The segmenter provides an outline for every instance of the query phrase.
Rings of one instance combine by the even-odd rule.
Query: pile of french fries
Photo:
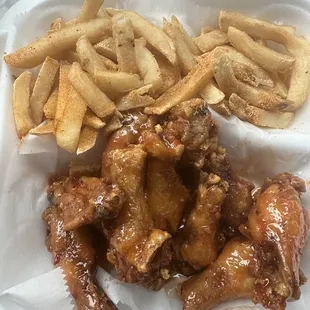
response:
[[[35,80],[29,70],[22,73],[14,82],[13,111],[18,134],[21,139],[28,134],[37,135],[54,134],[60,147],[70,152],[80,154],[85,152],[94,146],[100,129],[108,134],[119,128],[121,124],[122,113],[134,109],[144,109],[144,113],[162,115],[178,104],[194,97],[201,97],[215,111],[227,117],[234,115],[257,126],[275,128],[287,128],[291,123],[295,113],[307,100],[310,82],[310,44],[302,37],[296,36],[294,27],[282,26],[236,13],[221,11],[219,17],[219,30],[209,25],[202,27],[200,36],[192,38],[174,15],[169,22],[166,18],[161,29],[133,11],[128,11],[102,8],[103,0],[86,0],[77,18],[66,22],[59,18],[52,23],[47,35],[11,54],[4,57],[7,64],[13,67],[29,69],[42,65]],[[286,48],[287,54],[279,53],[268,46],[269,41],[280,43]]]

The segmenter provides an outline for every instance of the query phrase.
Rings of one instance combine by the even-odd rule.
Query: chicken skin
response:
[[[248,224],[246,226],[245,232],[253,241],[257,248],[262,262],[261,266],[260,275],[256,282],[254,301],[262,303],[266,307],[275,310],[280,310],[285,309],[287,298],[299,299],[300,295],[300,286],[305,281],[304,277],[300,278],[300,271],[299,267],[302,251],[304,247],[309,227],[309,220],[307,212],[303,207],[300,198],[301,192],[305,192],[305,184],[303,180],[289,174],[282,174],[266,181],[256,199],[255,207],[249,216]]]
[[[220,250],[223,245],[223,236],[220,230],[221,207],[225,199],[228,188],[227,182],[221,180],[217,175],[202,173],[201,178],[201,182],[198,188],[196,204],[186,220],[184,227],[181,231],[179,236],[182,240],[180,246],[180,254],[183,260],[190,264],[194,269],[199,270],[206,267],[216,259]]]
[[[64,231],[63,211],[54,205],[45,210],[42,216],[46,223],[48,228],[47,245],[49,251],[52,252],[55,266],[60,266],[64,273],[67,284],[72,295],[75,299],[79,310],[115,310],[117,309],[107,296],[99,288],[96,284],[95,277],[96,270],[95,265],[95,250],[92,244],[92,239],[88,227],[82,227],[72,231]]]
[[[146,192],[149,209],[152,215],[154,222],[156,228],[169,232],[171,234],[175,234],[180,226],[185,206],[189,197],[189,193],[186,187],[181,182],[179,177],[176,172],[173,163],[152,158],[148,160],[147,169],[147,173]]]
[[[109,152],[109,170],[106,170],[112,180],[116,183],[124,190],[128,197],[128,199],[119,216],[106,230],[106,234],[112,248],[110,252],[109,259],[115,266],[119,274],[119,278],[128,282],[139,281],[139,279],[133,279],[124,268],[134,269],[143,275],[151,270],[151,263],[157,252],[170,237],[169,233],[154,228],[154,224],[148,208],[147,202],[144,191],[146,160],[146,153],[141,145],[137,145],[121,150],[116,150]]]
[[[238,238],[234,238],[228,242],[223,251],[213,263],[206,270],[199,274],[193,276],[181,285],[180,291],[183,303],[183,310],[207,310],[211,309],[220,303],[229,300],[241,298],[251,298],[254,287],[255,277],[258,266],[258,262],[253,244],[248,240]]]
[[[62,178],[52,183],[48,189],[48,195],[52,203],[60,207],[63,212],[64,230],[73,230],[85,225],[97,222],[103,219],[111,219],[117,217],[126,199],[125,194],[116,184],[108,184],[101,179],[93,177],[69,177],[67,178]]]

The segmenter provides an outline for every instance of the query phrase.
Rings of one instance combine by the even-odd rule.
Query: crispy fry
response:
[[[266,91],[262,89],[253,87],[242,82],[236,79],[231,65],[231,61],[225,52],[219,49],[215,49],[214,56],[212,59],[212,66],[215,78],[220,88],[225,94],[226,96],[230,96],[233,93],[235,93],[250,103],[250,104],[259,108],[270,110],[287,110],[293,103],[280,97]]]
[[[133,74],[122,72],[114,72],[95,70],[94,78],[98,86],[104,91],[124,93],[141,87],[143,83],[140,78],[137,74]]]
[[[178,27],[183,38],[186,42],[190,48],[192,53],[195,55],[200,55],[201,53],[200,51],[194,42],[192,37],[188,34],[184,27],[179,21],[176,16],[172,15],[171,20],[172,24],[173,24]]]
[[[105,123],[90,110],[88,109],[85,115],[84,116],[83,121],[83,125],[91,127],[96,129],[100,129],[104,127],[105,125]]]
[[[30,106],[32,114],[33,120],[37,125],[41,123],[43,118],[43,109],[44,105],[49,97],[53,85],[55,80],[55,78],[59,68],[59,62],[49,57],[47,57],[44,62],[41,68],[36,81],[32,94],[30,98]]]
[[[114,62],[117,62],[117,58],[116,51],[115,41],[113,37],[110,37],[94,45],[96,52],[108,58]]]
[[[51,94],[49,98],[44,106],[43,110],[44,114],[47,119],[54,119],[55,117],[57,104],[58,98],[58,89],[56,88]]]
[[[133,26],[138,37],[144,37],[148,42],[168,59],[173,65],[177,65],[177,58],[173,43],[171,39],[161,30],[153,24],[135,12],[131,11],[121,11],[127,18],[131,19]],[[113,9],[105,9],[109,14],[114,15],[120,11]]]
[[[251,60],[242,54],[236,51],[233,47],[227,46],[223,46],[217,48],[217,49],[227,53],[228,57],[232,60],[231,65],[232,63],[233,70],[236,78],[253,86],[257,87],[260,85],[265,85],[270,87],[274,87],[274,82],[271,77],[266,70],[261,68]]]
[[[101,60],[101,61],[107,69],[109,71],[118,71],[118,65],[113,62],[113,61],[106,57],[102,55],[98,54]]]
[[[55,124],[54,120],[47,120],[43,125],[41,124],[38,126],[30,130],[29,133],[33,135],[43,135],[54,134],[55,132]]]
[[[203,34],[202,34],[194,39],[195,44],[196,44],[202,53],[212,51],[215,47],[227,44],[229,41],[226,33],[223,32],[217,29],[214,30]]]
[[[268,111],[252,106],[245,101],[236,94],[232,94],[229,99],[229,104],[228,102],[229,107],[233,114],[242,120],[247,121],[257,126],[263,127],[276,128],[282,129],[286,128],[290,125],[294,118],[294,114],[289,112],[280,112]]]
[[[217,112],[218,113],[224,116],[228,117],[232,115],[231,111],[228,105],[228,101],[225,99],[222,100],[222,101],[216,104],[210,105],[210,108]]]
[[[217,86],[214,80],[212,79],[209,83],[200,90],[200,94],[201,96],[207,104],[211,105],[220,103],[225,97],[225,95]]]
[[[58,97],[55,116],[55,122],[56,128],[63,115],[64,110],[69,97],[69,92],[71,85],[68,76],[71,66],[70,64],[62,63],[60,65],[59,84]]]
[[[134,32],[132,21],[123,14],[115,14],[112,19],[112,24],[113,36],[115,41],[115,45],[117,57],[117,61],[119,66],[119,70],[125,72],[134,74],[138,72],[136,61],[135,49]]]
[[[64,108],[63,113],[61,118],[57,124],[56,129],[56,137],[57,143],[60,147],[69,152],[74,153],[76,151],[79,141],[82,124],[87,108],[87,104],[85,101],[74,88],[73,85],[70,85],[66,104]]]
[[[6,63],[12,67],[23,68],[32,68],[42,63],[47,56],[54,57],[65,51],[75,48],[76,43],[82,35],[86,35],[90,41],[90,42],[95,43],[99,41],[105,33],[111,33],[111,21],[107,18],[102,18],[100,19],[95,19],[89,22],[82,23],[75,25],[66,27],[52,33],[47,36],[42,37],[36,41],[22,48],[11,54],[4,56]]]
[[[277,52],[256,42],[249,36],[245,33],[233,27],[229,27],[227,35],[229,40],[234,47],[243,54],[252,60],[260,66],[266,70],[272,72],[278,72],[286,70],[294,64],[295,60],[294,58]]]
[[[30,85],[32,76],[30,71],[25,71],[16,79],[14,83],[13,98],[13,110],[16,129],[19,137],[21,138],[26,135],[27,135],[30,130],[35,126],[31,117],[30,106]]]
[[[170,23],[165,19],[164,20],[163,31],[173,40],[175,47],[177,55],[182,71],[184,75],[187,75],[190,70],[197,64],[197,62],[190,48],[177,25]]]
[[[85,0],[82,8],[77,19],[79,23],[88,21],[94,19],[99,11],[99,10],[103,4],[104,0]]]
[[[171,88],[155,101],[153,105],[145,108],[144,112],[148,114],[163,114],[168,111],[173,107],[182,102],[190,99],[198,93],[202,88],[205,84],[206,85],[211,79],[213,75],[209,57],[201,61],[188,75]]]
[[[78,63],[74,63],[71,68],[69,74],[69,78],[74,87],[77,91],[85,100],[90,109],[98,116],[101,118],[105,117],[115,112],[115,106],[113,102],[99,89],[86,72],[83,71],[81,67]]]
[[[275,25],[269,22],[249,17],[245,15],[238,13],[223,11],[221,11],[219,18],[219,23],[220,27],[223,31],[227,31],[229,26],[232,26],[240,30],[244,31],[251,36],[260,38],[266,40],[271,40],[284,45],[292,56],[296,59],[293,68],[287,99],[288,100],[294,103],[289,107],[289,111],[295,111],[305,103],[308,97],[310,81],[310,76],[308,73],[310,70],[310,46],[308,42],[301,37],[294,36],[294,29],[291,27]]]
[[[145,40],[141,39],[135,41],[135,49],[137,66],[141,77],[142,77],[145,85],[152,85],[151,92],[155,93],[162,87],[163,81],[159,67],[157,62],[154,56],[145,46]]]
[[[113,116],[107,124],[108,125],[104,128],[104,132],[106,137],[108,136],[115,131],[122,127],[122,123],[120,122],[119,117],[115,115],[116,116]]]
[[[91,44],[88,39],[84,34],[77,42],[76,46],[76,50],[80,61],[79,61],[83,69],[86,71],[93,77],[96,69],[106,71],[106,67],[102,61],[99,54],[95,51],[94,47]]]
[[[98,131],[92,127],[86,126],[82,129],[78,145],[77,151],[77,155],[84,153],[92,148],[96,143],[96,142],[98,135]]]
[[[163,93],[179,82],[181,78],[181,74],[180,70],[178,66],[173,66],[166,58],[159,54],[154,53],[155,58],[158,64],[163,82],[162,87],[158,90],[158,94],[162,94]]]
[[[205,34],[210,32],[214,30],[214,29],[215,28],[210,25],[206,25],[202,27],[201,30],[201,34]]]
[[[61,19],[63,18],[58,18],[54,20],[50,26],[49,34],[50,33],[56,31],[66,26],[65,25],[65,24],[63,20]]]
[[[146,107],[154,103],[156,99],[154,99],[148,95],[147,94],[149,91],[152,85],[149,85],[132,91],[128,94],[123,97],[117,102],[116,103],[117,110],[122,112],[123,111],[144,107]]]

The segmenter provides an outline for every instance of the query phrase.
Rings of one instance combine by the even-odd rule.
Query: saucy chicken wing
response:
[[[249,241],[244,239],[236,238],[229,241],[220,255],[206,270],[199,274],[195,275],[181,285],[181,295],[183,302],[183,310],[208,310],[220,303],[229,300],[241,298],[251,298],[255,280],[255,276],[258,266],[258,262],[253,244]]]
[[[151,270],[151,263],[157,252],[170,237],[168,233],[154,228],[153,220],[149,211],[144,191],[146,160],[147,153],[143,151],[143,147],[140,145],[129,147],[125,149],[110,151],[108,155],[110,166],[106,166],[106,173],[109,174],[110,178],[124,190],[128,197],[128,199],[118,217],[107,230],[107,237],[109,240],[112,248],[110,252],[109,259],[115,266],[118,272],[120,278],[129,282],[141,280],[131,278],[126,269],[135,269],[143,275]]]
[[[199,270],[206,267],[216,259],[220,250],[223,245],[223,236],[220,230],[221,207],[225,199],[228,188],[227,182],[221,180],[217,175],[202,173],[201,178],[201,183],[198,188],[196,204],[186,220],[184,227],[180,232],[179,236],[182,240],[180,246],[180,254],[183,260],[190,264],[194,269]]]
[[[245,232],[252,239],[258,250],[262,264],[259,277],[256,282],[254,301],[260,302],[267,308],[275,310],[280,310],[285,309],[287,298],[299,299],[300,295],[300,285],[306,280],[300,277],[300,271],[299,267],[302,251],[304,247],[309,227],[309,220],[307,212],[303,207],[300,198],[301,192],[305,192],[305,185],[304,181],[289,174],[282,174],[266,181],[256,199],[255,206],[249,217]]]
[[[95,279],[95,251],[92,245],[92,240],[88,227],[82,227],[72,231],[64,231],[63,213],[61,209],[52,205],[44,212],[42,216],[46,223],[48,228],[47,245],[49,251],[52,252],[55,266],[60,266],[63,270],[70,292],[75,299],[79,310],[108,310],[117,309],[107,296],[97,287]]]
[[[189,197],[189,193],[185,186],[181,183],[180,179],[175,170],[174,165],[170,162],[160,160],[153,158],[148,160],[147,171],[146,193],[148,205],[156,228],[167,231],[171,234],[176,233],[181,223],[183,216],[184,208]]]
[[[116,184],[107,184],[101,179],[93,177],[70,177],[66,178],[62,178],[52,183],[48,189],[48,195],[52,203],[60,207],[63,212],[64,230],[72,230],[85,225],[104,219],[109,219],[117,217],[125,201],[125,194]]]

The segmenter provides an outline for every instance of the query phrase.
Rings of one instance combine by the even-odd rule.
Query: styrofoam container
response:
[[[0,310],[69,310],[74,308],[74,302],[67,289],[61,270],[55,270],[50,256],[45,247],[45,225],[41,219],[41,213],[48,205],[45,192],[48,175],[65,166],[70,158],[65,152],[58,150],[53,137],[28,137],[21,146],[15,131],[12,110],[12,93],[13,75],[18,75],[22,71],[9,68],[0,61],[1,78],[0,83],[0,265]],[[282,172],[291,172],[303,178],[310,184],[310,101],[298,111],[292,126],[285,130],[264,130],[240,121],[235,117],[226,120],[214,112],[214,117],[219,121],[221,133],[221,142],[227,149],[234,166],[242,175],[259,184],[263,182],[264,178]],[[104,6],[132,9],[140,13],[156,23],[160,23],[162,18],[175,14],[192,34],[198,34],[201,26],[205,24],[216,24],[220,9],[229,9],[248,13],[281,24],[289,24],[297,27],[297,33],[310,39],[310,1],[294,0],[262,0],[258,1],[244,0],[237,1],[229,0],[160,0],[154,1],[124,0],[122,1],[106,1]],[[0,54],[10,53],[46,33],[52,21],[58,17],[68,20],[75,17],[82,4],[82,0],[20,0],[5,15],[0,22]],[[120,309],[159,310],[182,309],[180,301],[173,294],[169,298],[165,290],[154,293],[134,285],[122,284],[100,269],[97,279]],[[306,310],[310,308],[310,282],[302,287],[302,295],[299,301],[288,304],[287,309]],[[302,261],[302,268],[306,275],[310,276],[310,244],[306,244]],[[249,301],[238,300],[220,305],[217,309],[223,309],[244,306],[255,306]],[[96,156],[100,159],[100,144],[95,151],[85,154],[89,158]],[[303,195],[304,206],[310,210],[310,193]]]

